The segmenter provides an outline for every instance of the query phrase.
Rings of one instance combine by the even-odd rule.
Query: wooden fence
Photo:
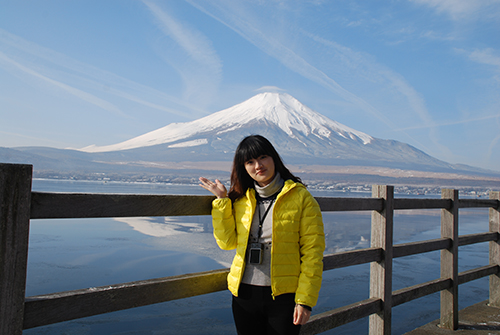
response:
[[[458,285],[490,275],[489,304],[500,308],[500,192],[491,192],[490,199],[459,199],[457,190],[443,189],[441,199],[416,199],[394,198],[394,188],[390,186],[373,186],[372,198],[338,198],[316,197],[323,211],[372,211],[371,248],[325,255],[324,260],[324,271],[370,262],[370,295],[368,299],[313,316],[302,329],[302,334],[316,334],[365,317],[369,316],[369,334],[374,335],[391,334],[391,311],[393,307],[436,292],[441,292],[441,326],[451,329],[458,329]],[[159,216],[210,215],[212,196],[149,195],[83,194],[31,192],[32,165],[0,164],[0,335],[19,335],[25,329],[126,309],[225,290],[228,269],[219,270],[112,285],[29,297],[25,297],[25,291],[30,219]],[[404,244],[392,245],[394,211],[404,209],[441,209],[441,238]],[[392,260],[397,258],[441,249],[441,278],[392,292]],[[458,236],[458,219],[459,208],[489,208],[489,232]],[[458,273],[458,246],[489,241],[489,265]]]

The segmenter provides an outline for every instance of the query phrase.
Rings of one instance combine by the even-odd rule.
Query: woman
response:
[[[238,334],[298,334],[301,326],[307,322],[310,316],[312,307],[316,304],[321,285],[323,266],[322,260],[325,246],[322,217],[319,206],[298,177],[294,176],[284,165],[278,153],[267,139],[259,135],[253,135],[243,139],[236,149],[231,176],[231,185],[229,193],[219,180],[213,181],[200,177],[201,186],[212,193],[218,198],[213,201],[212,213],[215,239],[220,248],[226,250],[237,249],[228,277],[228,287],[233,295],[232,310]]]

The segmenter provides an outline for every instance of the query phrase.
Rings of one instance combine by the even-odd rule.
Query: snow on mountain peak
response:
[[[366,145],[374,139],[368,135],[331,120],[307,107],[291,96],[284,93],[266,93],[259,94],[237,105],[190,122],[180,123],[174,123],[148,133],[114,145],[104,146],[90,146],[80,150],[88,152],[102,152],[123,150],[181,141],[195,135],[202,135],[206,133],[215,131],[220,134],[240,128],[247,124],[254,122],[265,122],[275,124],[292,138],[296,138],[296,132],[300,133],[307,137],[311,135],[328,140],[334,133],[347,139],[356,140],[360,139]],[[203,140],[199,140],[195,143],[207,143]]]
[[[261,93],[240,104],[229,109],[233,109],[235,113],[240,116],[245,115],[250,118],[246,121],[241,118],[240,123],[248,122],[251,118],[266,120],[277,125],[290,136],[294,138],[293,128],[306,136],[313,135],[324,138],[330,138],[332,131],[345,138],[355,139],[353,137],[358,137],[366,144],[371,142],[372,137],[368,135],[331,120],[307,107],[291,96],[285,93]]]

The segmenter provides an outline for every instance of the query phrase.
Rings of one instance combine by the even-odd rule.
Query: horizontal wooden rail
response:
[[[213,196],[185,195],[138,195],[116,194],[89,194],[67,193],[54,193],[32,192],[31,219],[68,218],[120,217],[161,216],[210,215]],[[383,206],[383,199],[331,198],[316,198],[321,207],[322,211],[350,211],[381,210]]]
[[[371,198],[343,198],[321,197],[315,197],[322,211],[363,211],[374,210],[379,211],[383,209],[384,204],[383,199]]]
[[[367,263],[375,261],[380,261],[382,258],[382,248],[365,248],[367,249],[350,250],[352,251],[341,252],[324,256],[323,263],[323,271],[339,268],[356,265]]]
[[[449,248],[451,244],[451,239],[447,238],[432,239],[434,240],[421,241],[406,243],[393,246],[393,258],[403,257],[406,256],[423,253],[435,251]]]
[[[406,243],[404,244],[394,245],[393,250],[393,258],[402,257],[417,254],[435,251],[449,248],[451,245],[451,239],[447,238],[438,238],[438,239]],[[459,246],[473,244],[498,240],[499,234],[495,232],[490,232],[486,233],[479,233],[459,236]]]
[[[484,242],[495,241],[499,239],[499,233],[495,232],[488,232],[486,233],[482,233],[463,235],[459,236],[459,246],[463,246],[466,245],[479,243]]]
[[[101,314],[189,297],[226,290],[227,286],[226,280],[229,270],[222,269],[205,272],[126,283],[100,287],[28,297],[25,301],[24,324],[25,329]]]
[[[392,296],[393,307],[410,301],[434,293],[450,288],[452,283],[450,278],[440,278],[431,281],[404,288],[399,290],[393,291]],[[495,265],[488,265],[486,266],[480,267],[459,273],[459,285],[462,284],[491,275],[500,273],[500,267]]]
[[[451,287],[451,279],[447,278],[441,278],[434,280],[398,290],[393,292],[393,307],[410,301]],[[498,266],[490,265],[485,266],[462,272],[459,275],[459,284],[463,284],[480,278],[499,273],[500,270]]]
[[[211,203],[214,196],[187,195],[164,195],[108,194],[53,193],[32,192],[31,199],[31,219],[68,218],[122,217],[165,216],[209,215],[211,211]],[[322,211],[367,211],[371,210],[380,211],[384,207],[383,199],[371,198],[338,198],[316,197]],[[395,198],[394,203],[394,209],[398,210],[409,209],[446,209],[451,207],[451,199],[417,199]],[[498,207],[498,200],[478,199],[461,199],[460,207],[466,208],[479,207]]]
[[[324,271],[345,267],[379,261],[383,258],[382,249],[378,248],[366,248],[355,250],[341,252],[325,256],[323,260],[324,266]],[[439,238],[431,240],[420,241],[394,245],[393,250],[393,258],[403,257],[418,254],[446,249],[451,246],[451,239],[447,238]],[[459,246],[479,243],[483,242],[494,241],[498,239],[498,233],[493,232],[489,233],[482,233],[459,236]]]
[[[459,208],[499,208],[500,204],[499,200],[493,199],[459,199]]]
[[[50,193],[32,192],[31,205],[31,219],[37,219],[60,218],[85,218],[108,217],[177,216],[196,215],[210,215],[211,211],[211,204],[214,198],[213,196],[169,195],[144,195],[112,194],[89,194],[67,193]]]
[[[447,289],[451,287],[452,283],[451,279],[447,278],[440,278],[438,279],[408,287],[398,290],[392,292],[392,306],[396,306],[413,300],[431,294]]]
[[[487,265],[485,266],[465,271],[460,273],[458,278],[459,284],[463,284],[473,280],[475,280],[483,277],[500,273],[500,267],[497,265]]]
[[[25,300],[24,330],[35,327],[137,307],[221,291],[227,289],[226,280],[229,269],[223,269],[205,272],[126,283],[29,297]],[[370,299],[318,315],[313,319],[316,324],[312,329],[319,329],[325,325],[335,324],[335,327],[369,315],[375,312],[371,311],[380,299]],[[329,270],[346,266],[372,262],[381,258],[381,249],[370,248],[328,255],[324,259],[324,270]],[[451,287],[450,279],[437,279],[432,281],[401,289],[393,292],[393,307],[401,304]],[[460,284],[500,272],[499,266],[486,266],[466,271],[458,275]],[[432,240],[430,244],[436,246],[435,242],[447,242]]]
[[[312,316],[309,322],[302,326],[301,334],[317,334],[339,326],[343,325],[379,312],[382,310],[382,299],[372,298],[345,306],[329,311]]]
[[[450,199],[426,199],[404,198],[394,198],[394,210],[421,209],[447,209],[451,208],[452,203]]]
[[[312,316],[309,322],[303,326],[302,333],[307,334],[317,334],[325,331],[354,321],[378,312],[382,311],[382,300],[373,298],[358,302],[339,308]],[[392,292],[392,306],[394,307],[413,300],[450,288],[452,284],[451,279],[447,278],[441,278],[398,290]],[[500,270],[498,266],[485,266],[479,268],[463,272],[459,274],[459,284],[461,284],[490,275],[499,273]]]

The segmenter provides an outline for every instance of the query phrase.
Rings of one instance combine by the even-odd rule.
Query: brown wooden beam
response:
[[[26,298],[24,318],[24,329],[30,328],[101,314],[137,307],[200,295],[220,291],[227,289],[226,279],[229,272],[228,268],[199,273],[154,279],[72,291],[36,296]]]
[[[32,165],[7,164],[0,164],[0,335],[22,335],[23,324],[24,304],[28,251],[31,185],[32,179]]]

